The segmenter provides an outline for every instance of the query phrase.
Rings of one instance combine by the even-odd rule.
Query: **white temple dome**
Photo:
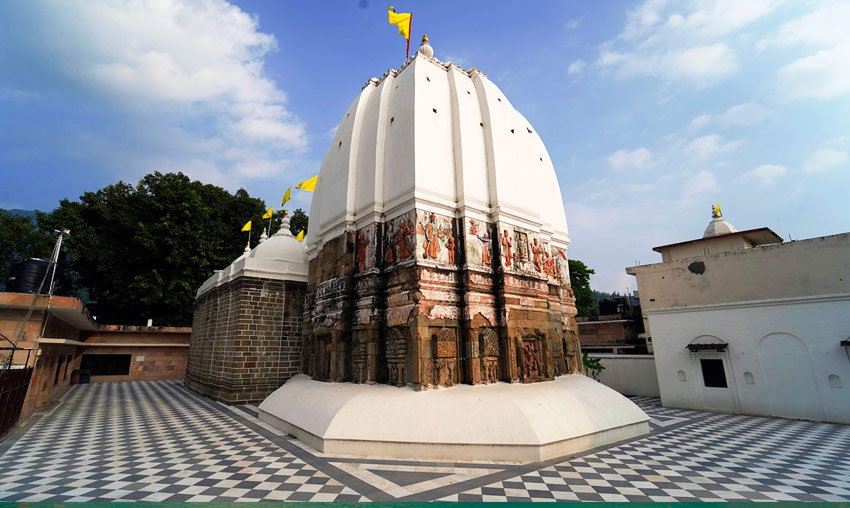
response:
[[[306,282],[308,273],[306,252],[303,244],[295,239],[290,230],[290,218],[285,216],[278,231],[236,259],[225,269],[219,270],[202,284],[196,293],[198,297],[210,290],[241,276],[245,276],[281,280]]]
[[[738,232],[736,228],[722,217],[722,211],[718,202],[717,204],[712,206],[712,220],[706,228],[704,232],[703,238],[709,238],[723,235]]]
[[[344,114],[320,169],[318,182],[310,210],[311,228],[305,241],[310,259],[316,255],[320,246],[344,232],[362,228],[373,222],[386,221],[415,208],[453,217],[466,216],[490,222],[500,221],[538,232],[553,245],[565,248],[569,242],[566,218],[558,180],[547,150],[534,128],[511,104],[503,93],[480,70],[464,69],[449,62],[443,63],[430,56],[433,50],[429,46],[418,52],[398,70],[390,70],[381,77],[369,80]]]

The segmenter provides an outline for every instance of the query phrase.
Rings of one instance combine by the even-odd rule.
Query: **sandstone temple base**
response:
[[[636,405],[615,391],[583,375],[565,375],[552,381],[527,384],[460,385],[455,387],[423,391],[389,386],[322,382],[300,375],[291,379],[260,404],[260,419],[293,436],[319,451],[332,454],[402,458],[503,461],[527,463],[564,456],[649,433],[649,417]]]

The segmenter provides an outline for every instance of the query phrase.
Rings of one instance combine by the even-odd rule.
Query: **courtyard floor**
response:
[[[257,420],[255,406],[229,407],[194,395],[177,382],[94,383],[74,386],[52,412],[35,418],[0,445],[0,500],[25,502],[122,501],[430,501],[850,501],[850,426],[661,408],[659,399],[633,398],[651,417],[652,434],[572,456],[528,465],[339,457],[323,455]]]

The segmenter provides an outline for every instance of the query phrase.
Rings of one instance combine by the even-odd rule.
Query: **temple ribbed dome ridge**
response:
[[[566,248],[569,241],[560,188],[549,154],[535,129],[510,103],[503,92],[476,68],[465,69],[418,52],[397,70],[391,68],[380,77],[367,81],[340,121],[319,173],[319,179],[310,212],[311,224],[306,240],[309,258],[314,257],[320,246],[345,231],[354,231],[374,222],[383,222],[414,209],[424,210],[452,217],[469,217],[486,222],[512,224],[538,233],[554,246]]]

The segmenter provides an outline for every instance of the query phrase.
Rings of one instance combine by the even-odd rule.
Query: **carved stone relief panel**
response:
[[[357,272],[362,272],[376,266],[376,255],[377,243],[376,232],[377,224],[373,223],[357,231],[356,238],[356,251],[355,255]]]
[[[437,358],[453,358],[457,356],[457,340],[456,331],[451,328],[442,328],[433,336],[434,346],[434,356]]]
[[[453,220],[449,217],[420,210],[416,210],[416,251],[417,259],[436,262],[439,264],[456,265],[456,253],[457,247],[452,225]]]
[[[490,269],[493,255],[491,235],[489,223],[470,218],[464,219],[464,226],[466,237],[466,263],[471,266],[485,267]]]
[[[407,383],[406,372],[406,366],[408,342],[407,337],[409,333],[407,329],[398,327],[389,329],[386,342],[386,357],[388,373],[388,383],[397,386],[403,386]]]
[[[405,359],[407,355],[407,345],[406,330],[399,328],[393,328],[388,331],[386,343],[386,357],[389,359]]]
[[[499,357],[499,341],[497,333],[491,328],[482,328],[479,333],[479,349],[482,353],[482,357]]]
[[[447,387],[454,386],[456,383],[456,359],[452,358],[440,358],[435,360],[434,375],[434,384],[438,386]]]
[[[414,220],[414,214],[412,210],[390,220],[385,224],[384,233],[383,258],[385,266],[390,266],[413,258],[416,251],[416,240]]]

